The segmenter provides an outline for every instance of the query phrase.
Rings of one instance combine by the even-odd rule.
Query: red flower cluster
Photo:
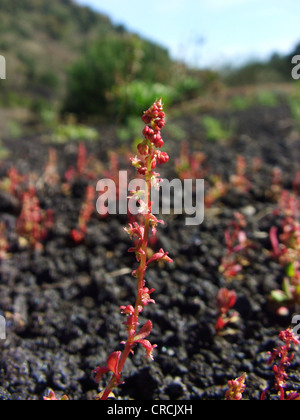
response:
[[[88,168],[89,161],[90,159],[88,155],[86,147],[84,143],[79,143],[78,147],[76,168],[70,167],[67,170],[65,174],[65,178],[67,182],[68,183],[69,183],[73,182],[76,178],[80,179],[81,178],[85,178],[88,180],[94,179],[95,177],[95,173]]]
[[[246,251],[252,245],[250,241],[247,237],[246,231],[244,230],[246,225],[246,218],[241,214],[235,211],[234,215],[235,219],[230,223],[229,229],[225,230],[224,234],[226,246],[226,253],[222,259],[221,264],[219,268],[220,272],[228,279],[234,277],[242,270],[242,266],[239,262],[239,253],[242,251]]]
[[[142,119],[146,125],[143,131],[145,138],[149,140],[153,143],[155,147],[160,148],[165,144],[161,137],[160,132],[163,127],[164,127],[165,123],[165,113],[163,112],[163,108],[161,100],[159,100],[152,105],[148,110],[144,112]]]
[[[243,392],[245,391],[246,387],[245,381],[246,377],[246,376],[245,372],[242,376],[233,380],[228,381],[228,385],[229,389],[226,391],[225,396],[226,400],[233,401],[242,400]]]
[[[161,136],[161,130],[165,124],[165,114],[163,111],[161,100],[159,100],[152,105],[144,114],[142,118],[146,125],[143,131],[143,134],[145,138],[143,142],[139,144],[137,148],[140,155],[141,159],[137,161],[135,166],[141,175],[145,175],[148,170],[150,165],[151,169],[155,168],[157,164],[161,164],[165,163],[170,159],[167,153],[158,150],[154,150],[153,146],[158,149],[159,149],[165,144]]]

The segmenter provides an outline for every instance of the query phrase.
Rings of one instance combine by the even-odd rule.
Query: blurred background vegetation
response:
[[[249,85],[288,84],[295,83],[291,77],[291,57],[296,54],[300,54],[300,43],[289,55],[283,56],[275,53],[268,62],[253,62],[238,68],[227,68],[217,71],[190,68],[181,62],[176,62],[171,59],[167,50],[160,46],[129,32],[122,26],[113,25],[109,18],[86,7],[79,6],[73,0],[0,0],[0,54],[5,56],[7,64],[7,81],[0,80],[0,121],[3,131],[15,137],[21,130],[19,124],[30,121],[50,128],[56,127],[56,138],[63,138],[64,133],[73,130],[65,120],[70,121],[70,113],[77,122],[107,121],[121,124],[130,121],[134,115],[139,115],[155,99],[162,97],[166,105],[179,105],[188,101],[192,103],[207,94],[214,96],[225,88],[236,88]],[[236,91],[230,98],[229,105],[234,109],[244,109],[254,103],[276,105],[279,96],[270,89],[260,92],[255,92],[245,98],[243,92]],[[221,129],[207,119],[207,124],[216,131]],[[298,113],[297,105],[293,104],[294,114]]]

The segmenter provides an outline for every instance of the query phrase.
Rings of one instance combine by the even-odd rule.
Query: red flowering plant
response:
[[[293,193],[299,197],[300,193],[300,170],[296,172],[293,182]]]
[[[236,277],[238,273],[242,271],[243,265],[247,265],[248,261],[245,254],[248,249],[254,245],[251,242],[248,238],[245,230],[246,224],[246,218],[240,212],[234,212],[234,219],[230,223],[228,229],[226,229],[224,234],[226,247],[226,251],[220,265],[219,270],[227,280]]]
[[[57,155],[57,151],[53,148],[49,148],[49,154],[48,161],[45,167],[44,173],[41,179],[41,181],[42,185],[46,185],[50,187],[54,187],[58,185],[60,181],[60,177],[58,173]]]
[[[210,178],[210,185],[209,185],[205,194],[204,201],[205,199],[205,207],[208,208],[212,207],[216,201],[222,197],[224,197],[226,193],[228,188],[227,184],[223,181],[221,176],[216,174],[212,174]]]
[[[178,175],[181,180],[190,179],[197,179],[204,178],[207,173],[207,169],[202,166],[206,159],[206,155],[200,152],[195,152],[191,154],[187,142],[183,142],[181,147],[180,156],[176,159],[175,164],[175,169]]]
[[[0,225],[0,262],[3,260],[8,258],[8,254],[7,253],[10,247],[10,246],[7,240],[5,233],[6,228],[5,223],[1,222]]]
[[[272,225],[269,235],[271,246],[270,256],[278,261],[281,266],[285,268],[285,273],[283,281],[282,290],[273,290],[271,293],[271,298],[278,306],[277,313],[280,315],[288,315],[290,308],[294,305],[300,305],[300,226],[298,218],[299,210],[299,204],[297,196],[283,190],[278,208],[274,213],[281,217],[280,234],[278,227]],[[283,197],[288,199],[283,203]]]
[[[150,198],[150,192],[152,187],[159,188],[160,179],[158,174],[154,170],[158,164],[166,163],[169,159],[168,154],[160,150],[164,143],[161,134],[161,130],[165,124],[165,117],[161,100],[158,100],[145,112],[142,118],[145,125],[143,132],[145,139],[138,146],[138,155],[132,159],[132,164],[136,169],[138,173],[144,177],[145,183],[145,191],[140,190],[133,192],[130,199],[136,200],[139,204],[139,212],[141,216],[140,222],[135,222],[124,229],[132,239],[137,239],[133,247],[129,249],[129,252],[134,252],[139,265],[137,269],[133,272],[133,276],[137,279],[137,294],[134,307],[131,305],[121,306],[121,313],[125,315],[126,319],[125,323],[127,335],[127,339],[121,343],[124,345],[123,351],[113,352],[108,358],[105,366],[99,367],[95,370],[95,378],[98,383],[105,373],[112,373],[112,376],[104,391],[100,395],[99,399],[104,400],[108,398],[115,387],[122,383],[121,375],[125,363],[129,355],[133,353],[134,347],[138,344],[142,345],[145,349],[147,358],[153,358],[153,351],[157,346],[151,344],[148,338],[152,330],[152,323],[149,319],[142,327],[139,327],[139,316],[147,305],[155,302],[151,296],[154,290],[147,287],[145,277],[148,266],[155,261],[163,261],[171,264],[172,260],[162,248],[158,253],[153,254],[149,260],[147,256],[148,241],[151,234],[155,235],[158,223],[163,223],[152,214],[152,204]]]
[[[22,205],[22,209],[17,222],[17,231],[20,236],[24,238],[32,250],[41,250],[43,247],[42,243],[46,238],[50,230],[53,226],[53,214],[52,210],[42,210],[37,196],[35,188],[31,188],[23,194]]]
[[[49,390],[48,395],[43,397],[43,400],[46,401],[67,401],[69,400],[68,396],[64,395],[60,398],[58,398],[53,390]]]
[[[217,303],[219,314],[215,326],[216,331],[218,334],[230,323],[236,322],[239,318],[239,314],[236,312],[229,312],[235,306],[237,298],[236,292],[229,290],[225,288],[221,288],[218,293],[217,298]]]
[[[7,176],[0,184],[0,188],[8,192],[9,194],[18,198],[21,198],[22,194],[22,193],[26,179],[26,177],[20,174],[17,169],[13,166],[7,171]]]
[[[95,188],[89,184],[86,189],[86,194],[84,203],[82,205],[81,211],[78,220],[78,225],[77,229],[73,229],[71,233],[71,237],[75,243],[79,243],[83,241],[85,237],[87,230],[87,225],[91,218],[94,212],[95,206],[94,199],[95,201]]]
[[[247,168],[247,164],[244,157],[241,155],[237,155],[236,162],[236,174],[235,174],[230,177],[230,184],[237,190],[241,193],[248,193],[251,188],[251,182],[248,178],[246,174]]]
[[[292,391],[286,391],[288,375],[286,370],[290,366],[293,359],[294,355],[291,351],[293,346],[298,347],[300,343],[299,338],[295,335],[291,329],[289,329],[280,332],[279,337],[284,344],[279,346],[272,351],[268,360],[268,365],[272,365],[272,369],[274,373],[275,382],[274,387],[278,394],[280,400],[300,400],[300,394],[296,392]],[[261,400],[265,400],[267,394],[269,390],[268,388],[264,390],[261,396]]]
[[[294,217],[299,214],[300,210],[300,198],[297,190],[295,186],[295,180],[293,186],[295,192],[291,192],[287,190],[282,190],[278,200],[278,208],[274,210],[274,215],[282,215],[286,217]]]
[[[275,167],[272,172],[272,181],[270,189],[270,191],[274,199],[278,199],[280,195],[283,188],[282,185],[282,171],[280,168],[276,167]]]
[[[88,155],[87,149],[84,143],[79,143],[78,147],[76,167],[69,167],[65,173],[65,178],[67,182],[67,185],[73,182],[78,179],[84,179],[88,181],[96,178],[96,171],[91,169],[90,166],[95,163],[92,157]]]

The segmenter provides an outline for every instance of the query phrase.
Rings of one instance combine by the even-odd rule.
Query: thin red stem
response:
[[[137,274],[137,296],[135,305],[133,318],[132,329],[128,333],[128,338],[123,351],[120,357],[118,367],[118,374],[121,375],[123,368],[128,357],[132,350],[132,347],[134,343],[134,338],[136,334],[137,327],[141,304],[141,290],[143,289],[145,282],[145,273],[147,265],[147,253],[150,229],[150,224],[148,215],[145,215],[145,220],[144,233],[143,240],[141,248],[143,252],[142,253],[141,259],[139,267],[136,272]],[[114,373],[111,379],[103,393],[100,400],[107,400],[107,399],[114,388],[118,385],[118,381]],[[151,214],[151,205],[150,196],[151,184],[149,180],[146,180],[146,192],[147,206],[149,210],[148,213]],[[151,161],[148,168],[150,173],[151,167]]]

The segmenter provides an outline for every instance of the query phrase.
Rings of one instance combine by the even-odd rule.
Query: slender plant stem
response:
[[[150,225],[149,216],[147,215],[151,213],[151,203],[150,199],[151,183],[150,181],[146,179],[146,190],[145,192],[146,206],[145,206],[148,210],[148,214],[145,215],[144,232],[142,247],[141,246],[142,252],[141,259],[139,267],[136,272],[137,274],[137,296],[135,305],[133,318],[134,317],[132,329],[128,333],[128,338],[123,351],[120,357],[118,368],[118,374],[121,375],[123,368],[128,357],[131,351],[138,324],[138,320],[141,304],[141,290],[143,289],[145,282],[145,274],[147,263],[147,253],[150,229]],[[118,384],[115,373],[111,379],[103,393],[100,400],[106,400],[109,396],[112,391]],[[148,170],[150,173],[151,167],[151,161],[148,165]]]

